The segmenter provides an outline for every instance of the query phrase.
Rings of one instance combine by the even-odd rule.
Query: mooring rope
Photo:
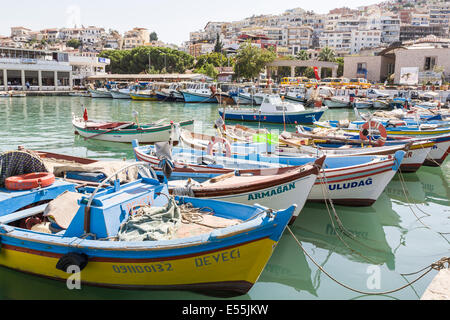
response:
[[[322,168],[323,181],[326,183],[320,183],[322,187],[322,192],[330,220],[333,228],[337,236],[342,243],[352,252],[360,256],[364,259],[368,261],[376,264],[376,262],[354,249],[350,247],[340,235],[339,230],[345,235],[352,239],[354,241],[369,249],[382,252],[380,250],[370,247],[359,241],[351,232],[346,229],[337,213],[330,195],[325,185],[329,185],[325,174],[325,170]],[[336,228],[334,221],[331,215],[331,212],[328,205],[329,200],[335,219],[338,224],[339,228]]]
[[[326,275],[332,280],[341,286],[349,290],[360,294],[369,295],[385,295],[397,292],[402,290],[412,285],[424,277],[433,270],[439,271],[449,267],[450,265],[450,258],[445,257],[421,270],[429,269],[413,281],[403,286],[393,290],[382,292],[366,292],[361,290],[355,289],[341,282],[334,277],[330,274],[312,258],[309,254],[304,248],[301,243],[297,238],[292,231],[288,225],[287,229],[299,246],[304,253],[314,264],[318,268]],[[416,272],[411,274],[416,274],[420,272],[420,271]],[[447,267],[444,265],[447,264]]]
[[[400,171],[398,172],[403,193],[404,193],[407,202],[407,206],[409,207],[411,211],[420,223],[426,228],[438,234],[442,237],[448,242],[450,241],[443,235],[450,234],[443,232],[437,231],[432,228],[426,224],[420,219],[425,218],[423,217],[418,217],[412,206],[406,191],[406,183],[403,176],[401,172]],[[416,208],[427,216],[431,216],[431,214],[429,214],[424,211],[417,206],[417,204],[413,203]]]

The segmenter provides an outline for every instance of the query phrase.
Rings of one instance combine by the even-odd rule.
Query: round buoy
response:
[[[214,152],[213,153],[213,149],[214,145],[221,143],[224,144],[226,151],[226,157],[231,157],[232,154],[231,147],[230,143],[226,139],[219,137],[213,137],[209,143],[208,145],[207,152],[208,154],[212,156]]]
[[[17,176],[10,177],[5,180],[5,185],[6,189],[15,191],[28,190],[39,188],[43,188],[47,187],[51,185],[55,182],[55,176],[51,173],[45,172],[40,173],[33,173]]]
[[[368,137],[370,133],[369,130],[376,129],[378,130],[380,134],[380,139],[379,137],[376,141],[377,146],[383,146],[385,143],[387,139],[387,132],[385,127],[380,123],[376,121],[369,121],[371,122],[367,122],[361,127],[360,134],[360,139],[362,140],[366,140],[370,139]]]

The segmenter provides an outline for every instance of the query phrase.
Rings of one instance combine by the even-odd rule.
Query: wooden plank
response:
[[[0,224],[6,224],[25,218],[44,212],[44,211],[48,204],[44,204],[39,206],[19,211],[13,213],[2,217],[0,217]]]

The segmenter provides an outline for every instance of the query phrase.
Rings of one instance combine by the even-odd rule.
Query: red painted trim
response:
[[[253,240],[225,247],[207,251],[189,254],[170,257],[150,258],[137,259],[135,258],[121,258],[99,257],[89,257],[89,261],[96,262],[100,262],[133,263],[146,263],[168,261],[191,258],[193,257],[206,255],[221,251],[228,250],[252,243],[258,241],[271,238],[267,236],[267,237],[260,238]],[[47,257],[52,258],[61,258],[64,254],[60,254],[21,247],[4,244],[1,245],[3,249],[11,250],[25,253]],[[65,248],[70,249],[70,246],[64,246]],[[118,251],[116,252],[122,252],[127,250]]]
[[[391,169],[386,169],[388,170],[385,170],[371,174],[364,175],[352,178],[343,179],[336,181],[334,181],[327,183],[322,180],[324,179],[318,178],[319,182],[316,182],[315,185],[326,184],[338,183],[341,182],[351,180],[355,180],[371,176],[379,175],[380,174],[391,171]],[[331,178],[326,176],[327,180]]]

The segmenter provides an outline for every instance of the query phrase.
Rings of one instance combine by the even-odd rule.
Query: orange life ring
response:
[[[376,141],[377,146],[383,146],[385,143],[387,139],[387,132],[385,127],[380,123],[376,121],[369,121],[371,122],[367,122],[361,127],[360,134],[360,139],[365,141],[369,139],[368,137],[369,133],[367,134],[366,135],[364,131],[366,131],[370,129],[376,129],[378,130],[380,134],[380,139],[379,137]]]
[[[232,156],[231,147],[230,143],[226,139],[219,137],[212,137],[211,141],[209,143],[207,148],[207,152],[209,155],[213,155],[214,153],[213,148],[215,144],[221,143],[225,145],[226,153],[226,157],[230,157]]]
[[[47,187],[51,185],[55,182],[55,176],[51,173],[44,172],[46,173],[32,173],[19,176],[10,177],[5,180],[5,185],[6,189],[11,190],[17,191],[24,190],[29,190],[34,189],[39,187],[43,188]]]

